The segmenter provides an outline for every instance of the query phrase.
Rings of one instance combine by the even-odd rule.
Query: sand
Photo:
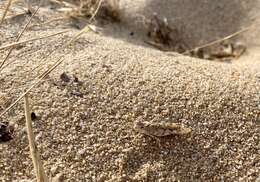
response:
[[[39,151],[47,174],[53,177],[60,175],[62,181],[256,181],[260,176],[260,146],[259,142],[260,132],[259,122],[260,118],[259,60],[257,56],[246,55],[242,58],[229,63],[196,59],[174,53],[165,53],[145,45],[138,35],[134,36],[129,35],[130,29],[109,24],[104,26],[104,33],[98,34],[91,32],[85,33],[71,48],[57,49],[79,31],[67,23],[58,21],[47,25],[34,27],[24,34],[24,39],[55,33],[66,29],[68,33],[43,40],[36,41],[27,44],[14,50],[8,61],[14,62],[1,71],[0,84],[0,91],[8,102],[0,106],[0,112],[10,105],[34,80],[43,70],[31,70],[42,63],[47,54],[56,49],[55,53],[46,60],[45,68],[56,61],[59,57],[64,56],[64,62],[47,77],[41,85],[33,89],[30,93],[31,106],[37,117],[33,124]],[[0,181],[11,181],[34,180],[35,178],[26,135],[23,102],[19,102],[16,106],[1,118],[0,122],[11,122],[15,127],[14,140],[0,144]],[[148,136],[141,135],[133,129],[133,123],[139,118],[151,122],[159,122],[163,121],[181,123],[192,129],[192,133],[188,136],[170,136],[161,138],[160,142]],[[3,45],[13,39],[11,38],[25,22],[19,19],[20,23],[12,24],[12,21],[5,23],[0,29]],[[46,8],[41,10],[37,17],[45,21],[61,15]],[[67,82],[63,81],[59,76],[65,72],[71,79]],[[6,53],[0,52],[1,60]]]

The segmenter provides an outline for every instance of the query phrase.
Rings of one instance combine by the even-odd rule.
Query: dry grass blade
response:
[[[86,25],[88,26],[84,26],[86,27],[84,28],[79,32],[75,35],[74,36],[70,41],[67,41],[69,42],[62,47],[64,47],[69,46],[72,42],[77,40],[80,36],[81,35],[89,30],[90,30],[96,33],[100,33],[96,30],[96,28],[90,25]],[[50,56],[57,50],[52,50],[45,58],[40,61],[41,63],[35,67],[29,72],[31,72],[44,65],[46,60],[47,60],[49,56]],[[37,76],[38,79],[41,76]]]
[[[90,30],[91,30],[96,33],[97,33],[93,28],[91,25],[86,25],[82,30],[75,35],[74,34],[73,38],[65,45],[68,46],[73,42],[77,40],[80,36],[81,35],[84,33],[85,33]]]
[[[38,11],[40,7],[40,4],[38,7],[30,18],[29,20],[23,29],[17,37],[15,41],[16,42],[18,42],[22,36],[23,34],[26,30],[28,26],[31,22],[34,16],[35,16]],[[0,66],[0,71],[1,69],[7,60],[8,58],[11,54],[14,48],[14,47],[15,46],[11,47],[8,53],[4,59],[1,63]]]
[[[54,36],[64,33],[69,32],[67,31],[63,31],[61,32],[60,32],[50,35],[45,36],[38,38],[31,39],[20,42],[17,42],[20,44],[15,43],[13,44],[18,45],[31,41],[43,39]],[[8,65],[12,63],[9,63],[7,64],[3,67],[0,69],[0,72],[8,66],[10,66]],[[11,45],[5,45],[9,47]],[[49,56],[48,54],[47,58]],[[1,47],[0,49],[1,51]]]
[[[67,31],[64,31],[54,34],[42,37],[36,39],[36,40],[40,40],[41,39],[50,37],[64,33],[69,32]],[[9,64],[5,64],[5,66],[3,66],[0,70],[0,72],[11,64],[12,62],[7,63]],[[52,52],[46,56],[47,57],[43,59],[45,60],[50,56],[48,55],[52,54]]]
[[[198,49],[200,49],[208,47],[222,42],[226,40],[228,40],[245,32],[249,30],[257,25],[257,24],[257,23],[250,26],[245,28],[238,31],[223,38],[219,39],[216,40],[200,46],[194,48],[186,51],[182,54],[189,54],[189,53]]]
[[[95,11],[92,15],[90,19],[89,20],[90,23],[95,17],[97,13],[100,8],[103,1],[104,0],[99,0],[97,7]]]
[[[61,59],[65,56],[61,56],[53,65],[53,66],[37,77],[40,78],[33,84],[23,93],[7,108],[0,114],[0,118],[1,117],[17,104],[21,99],[35,87],[39,85],[44,78],[50,73],[59,65],[63,62],[63,59]],[[92,29],[88,27],[90,26],[86,26],[85,28],[71,38],[65,45],[66,46],[68,46],[77,39],[80,35],[89,30],[91,30]],[[52,54],[47,55],[49,56]]]
[[[4,20],[10,6],[11,6],[12,0],[8,0],[7,4],[1,19],[0,22],[0,26],[2,24]]]
[[[63,60],[61,58],[57,61],[56,61],[50,69],[46,71],[42,74],[41,74],[39,79],[30,87],[22,94],[21,95],[17,100],[16,98],[16,101],[12,103],[9,107],[0,114],[0,117],[4,115],[7,112],[14,106],[27,94],[36,86],[38,86],[45,77],[52,71],[60,64],[61,64]]]
[[[48,180],[48,179],[44,171],[42,163],[40,159],[40,157],[35,141],[35,136],[34,136],[32,124],[30,111],[29,102],[27,94],[24,97],[24,105],[25,111],[26,125],[28,137],[29,143],[30,152],[33,162],[34,168],[36,173],[37,181],[40,182],[47,182]]]
[[[16,42],[19,41],[23,33],[24,33],[28,26],[31,22],[34,17],[39,10],[40,8],[40,4],[38,7],[34,12],[25,26],[21,32],[17,37]]]
[[[25,43],[34,41],[48,38],[54,36],[68,32],[70,31],[68,30],[64,30],[66,31],[63,31],[49,35],[44,36],[30,39],[24,40],[19,42],[15,42],[7,45],[5,45],[1,47],[0,46],[0,50],[5,50],[3,49],[9,48],[13,46],[17,46]]]
[[[74,18],[87,17],[89,22],[92,22],[97,15],[98,14],[99,14],[101,18],[108,19],[115,21],[119,21],[120,20],[119,13],[119,0],[79,0],[77,1],[71,1],[71,3],[66,3],[68,2],[64,1],[64,8],[60,8],[59,11],[64,12],[70,17]]]
[[[63,46],[65,49],[65,47],[70,45],[72,42],[77,40],[80,36],[81,35],[89,30],[91,30],[96,33],[98,33],[92,26],[88,25],[87,26],[75,35],[73,37],[70,41],[66,42],[68,43]],[[45,58],[40,61],[42,63],[40,64],[31,70],[32,71],[33,71],[38,68],[44,65],[46,60],[48,59],[48,57],[52,55],[56,50],[54,50],[50,52]],[[41,75],[39,76],[37,76],[37,78],[41,77]]]
[[[69,17],[58,17],[60,18],[55,18],[45,22],[38,24],[34,24],[27,28],[29,28],[29,29],[33,27],[46,25],[53,22],[63,20],[69,19]]]

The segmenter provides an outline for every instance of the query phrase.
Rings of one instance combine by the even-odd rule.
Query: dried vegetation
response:
[[[66,12],[67,15],[74,18],[84,17],[88,18],[93,19],[94,16],[115,21],[119,21],[120,19],[120,15],[119,0],[86,0],[66,1],[61,0],[60,2],[62,3],[64,7],[60,10]]]

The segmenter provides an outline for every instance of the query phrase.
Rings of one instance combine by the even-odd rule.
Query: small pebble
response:
[[[37,119],[37,117],[35,113],[36,112],[31,112],[31,120],[33,121]]]
[[[0,143],[5,142],[7,142],[13,139],[13,135],[12,137],[13,132],[13,128],[11,126],[3,124],[4,123],[0,123]]]
[[[71,79],[70,78],[64,71],[60,76],[60,79],[64,82],[70,82]]]
[[[71,93],[71,94],[79,97],[83,97],[83,94],[81,92],[73,90]]]

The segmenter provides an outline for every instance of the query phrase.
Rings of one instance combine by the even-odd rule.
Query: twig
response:
[[[16,42],[18,42],[27,28],[28,26],[31,22],[33,18],[36,14],[38,11],[40,7],[40,4],[38,7],[32,15],[27,23],[23,29],[18,35],[15,41]],[[1,63],[0,66],[0,71],[1,69],[2,68],[4,64],[7,60],[11,54],[11,53],[15,47],[16,46],[12,46],[9,50],[7,55],[6,55],[4,59]]]
[[[37,182],[48,182],[48,179],[44,171],[44,170],[37,147],[35,141],[35,136],[34,136],[32,124],[30,110],[29,105],[28,94],[24,95],[24,104],[26,123],[27,131],[29,143],[31,157],[33,161],[34,168],[36,173]]]
[[[2,24],[4,20],[10,6],[12,2],[12,0],[8,0],[7,4],[1,19],[0,22],[0,26]]]

